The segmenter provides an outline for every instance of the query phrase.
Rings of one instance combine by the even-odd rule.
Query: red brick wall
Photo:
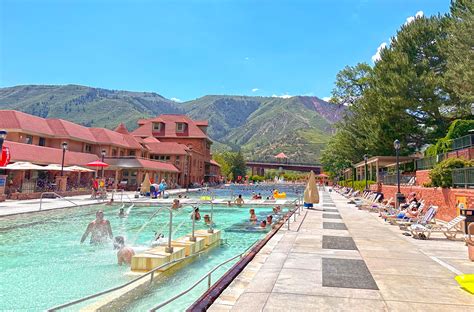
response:
[[[417,170],[416,173],[416,184],[420,186],[423,186],[424,183],[432,182],[429,176],[430,170]]]
[[[401,192],[407,196],[410,192],[416,192],[417,198],[424,199],[427,205],[431,205],[432,204],[438,206],[439,208],[436,218],[446,221],[450,220],[458,215],[456,198],[463,196],[468,198],[468,207],[474,207],[474,190],[468,189],[432,188],[427,188],[419,186],[401,186]],[[382,190],[385,199],[392,197],[394,198],[397,191],[397,186],[389,185],[383,185]]]

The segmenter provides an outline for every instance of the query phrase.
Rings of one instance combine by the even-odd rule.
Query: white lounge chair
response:
[[[446,237],[446,238],[451,240],[456,238],[456,235],[463,233],[461,227],[461,223],[467,218],[464,216],[458,216],[449,222],[445,224],[426,224],[428,225],[416,224],[410,226],[410,231],[414,238],[425,239],[429,239],[431,233],[443,233]]]

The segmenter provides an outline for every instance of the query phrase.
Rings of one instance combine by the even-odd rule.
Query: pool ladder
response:
[[[60,195],[55,192],[43,192],[42,194],[41,192],[39,207],[39,211],[43,210],[42,209],[42,202],[44,195],[52,195],[56,196],[53,198],[59,198],[67,201],[71,203],[76,206],[80,206],[79,205],[72,201]]]

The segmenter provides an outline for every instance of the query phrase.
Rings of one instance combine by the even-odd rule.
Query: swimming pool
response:
[[[163,212],[151,221],[137,237],[138,231],[158,207],[133,207],[128,218],[119,218],[117,214],[120,206],[90,206],[0,218],[0,293],[3,297],[0,301],[0,310],[41,310],[119,285],[135,277],[127,275],[129,268],[116,265],[116,253],[110,244],[100,247],[78,243],[88,223],[94,219],[96,210],[100,208],[104,210],[105,216],[111,223],[114,235],[122,235],[134,246],[148,246],[156,232],[166,232],[168,221],[167,212]],[[249,208],[214,206],[214,219],[217,229],[223,230],[222,238],[228,242],[212,249],[175,273],[165,277],[150,291],[122,308],[128,311],[140,311],[148,309],[187,288],[208,271],[225,260],[244,251],[253,243],[264,236],[268,231],[257,230],[247,222]],[[174,239],[190,233],[192,225],[189,215],[191,208],[189,207],[174,216]],[[186,296],[181,298],[169,306],[168,310],[183,310],[204,292],[207,283],[203,283]],[[261,219],[271,212],[272,207],[263,207],[255,210]],[[212,275],[214,282],[235,262],[231,262]],[[201,215],[210,214],[211,207],[207,205],[200,205]],[[207,229],[203,222],[196,222],[196,229]],[[77,310],[78,306],[73,306],[70,310]]]
[[[190,198],[198,198],[203,195],[210,195],[211,192],[216,199],[228,199],[237,197],[239,194],[242,195],[245,200],[251,199],[252,195],[260,193],[263,199],[272,196],[273,190],[277,189],[280,193],[285,192],[287,196],[286,199],[292,200],[297,198],[303,194],[305,186],[300,184],[275,184],[259,184],[253,185],[237,184],[233,184],[226,186],[218,188],[213,188],[206,191],[205,190],[194,192],[188,194]]]

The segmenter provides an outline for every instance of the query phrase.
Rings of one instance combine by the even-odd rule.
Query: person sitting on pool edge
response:
[[[125,241],[123,236],[116,236],[115,239],[114,245],[114,249],[118,249],[117,255],[118,265],[122,265],[124,263],[130,265],[131,263],[132,258],[135,254],[134,250],[130,247],[126,247],[125,245]]]
[[[236,202],[234,203],[240,206],[244,204],[244,201],[241,194],[240,195],[239,193],[238,198],[236,198],[234,202]]]
[[[86,230],[82,237],[80,242],[83,243],[89,234],[91,234],[90,244],[101,244],[107,242],[107,235],[111,240],[113,237],[111,226],[109,221],[104,218],[104,214],[102,210],[98,210],[96,213],[96,218],[94,221],[90,222],[86,229]]]

